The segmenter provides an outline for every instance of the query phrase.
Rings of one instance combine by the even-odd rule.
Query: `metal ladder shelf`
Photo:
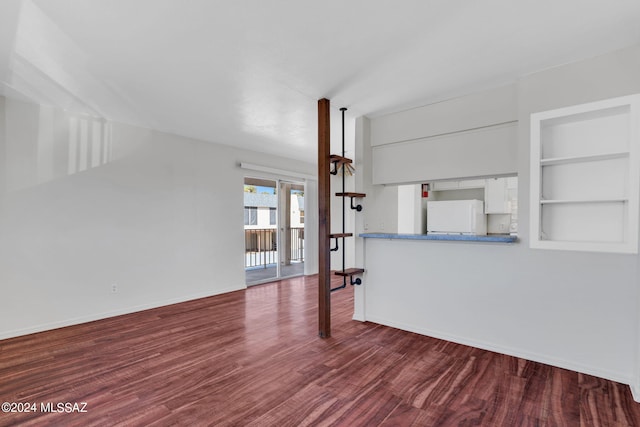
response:
[[[340,110],[342,114],[342,155],[330,155],[330,161],[333,165],[333,169],[329,172],[334,175],[338,174],[339,169],[341,169],[342,174],[342,192],[335,193],[337,197],[342,197],[342,233],[331,234],[330,237],[336,239],[335,243],[335,247],[331,248],[330,251],[336,251],[339,249],[338,238],[342,238],[342,269],[337,271],[333,274],[343,277],[343,284],[330,290],[334,291],[345,288],[347,284],[347,277],[349,285],[360,285],[363,281],[359,278],[352,277],[363,273],[365,269],[359,268],[345,268],[345,237],[353,237],[353,233],[346,233],[345,216],[346,210],[345,199],[350,197],[351,201],[350,208],[359,212],[363,210],[361,205],[353,206],[353,198],[361,198],[367,195],[363,193],[349,192],[345,192],[345,181],[347,165],[354,163],[351,159],[345,157],[345,112],[347,109],[343,107]]]

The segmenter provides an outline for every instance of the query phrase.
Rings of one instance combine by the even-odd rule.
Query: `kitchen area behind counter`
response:
[[[517,194],[518,181],[516,175],[507,177],[490,177],[479,179],[450,180],[398,186],[398,234],[403,235],[413,235],[415,239],[433,240],[491,241],[512,242],[516,240],[518,227]],[[363,237],[377,237],[365,230],[368,235]]]

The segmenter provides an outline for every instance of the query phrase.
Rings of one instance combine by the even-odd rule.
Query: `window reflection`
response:
[[[106,119],[87,115],[71,114],[59,108],[36,104],[16,99],[0,97],[0,118],[4,124],[0,129],[0,160],[2,164],[0,170],[2,190],[9,192],[21,190],[92,169],[109,163],[112,159],[112,125]]]

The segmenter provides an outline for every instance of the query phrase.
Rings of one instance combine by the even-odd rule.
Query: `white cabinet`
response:
[[[638,253],[638,197],[640,185],[639,181],[640,95],[633,95],[532,114],[531,119],[531,138],[530,245],[534,248],[632,253]]]
[[[472,180],[463,180],[441,181],[436,181],[431,184],[431,191],[444,191],[448,190],[469,189],[483,188],[485,184],[485,180],[481,179],[476,179]]]
[[[459,182],[457,181],[436,181],[438,182],[433,182],[431,185],[431,190],[434,191],[438,191],[455,190],[459,189]]]
[[[465,180],[459,181],[459,189],[466,189],[483,188],[485,184],[485,180],[483,179],[475,179],[473,180]]]
[[[509,214],[510,212],[509,193],[508,182],[507,178],[493,178],[485,180],[484,184],[485,194],[485,214]]]

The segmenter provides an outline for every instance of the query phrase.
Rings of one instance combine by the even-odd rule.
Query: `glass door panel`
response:
[[[285,181],[280,181],[280,219],[279,223],[280,239],[280,273],[281,277],[290,277],[304,274],[304,184]]]
[[[277,215],[278,198],[277,191],[277,181],[251,178],[244,178],[244,221],[245,255],[245,277],[247,285],[257,284],[273,280],[279,277],[278,268],[278,238]]]

